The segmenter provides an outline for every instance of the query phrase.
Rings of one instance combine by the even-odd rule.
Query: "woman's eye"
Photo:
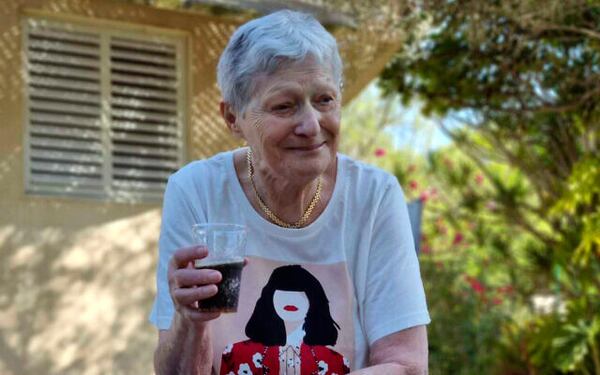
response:
[[[289,111],[293,109],[293,104],[289,103],[284,103],[286,104],[281,104],[275,105],[271,107],[271,111],[276,112],[285,112]]]
[[[319,97],[318,103],[321,105],[328,105],[334,102],[336,100],[331,96],[324,96],[320,98]]]

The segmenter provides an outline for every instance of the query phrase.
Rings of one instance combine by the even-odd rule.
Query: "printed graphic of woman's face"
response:
[[[276,312],[281,319],[285,321],[299,321],[304,320],[309,308],[309,301],[305,292],[289,291],[276,290],[273,297],[273,301]]]

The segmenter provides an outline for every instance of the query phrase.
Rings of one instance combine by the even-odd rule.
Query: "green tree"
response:
[[[413,28],[407,43],[381,75],[381,86],[388,93],[400,93],[405,104],[416,98],[425,102],[424,112],[444,119],[440,124],[473,165],[459,173],[442,175],[447,183],[460,187],[461,180],[471,175],[467,170],[478,170],[486,180],[486,189],[475,190],[465,183],[454,201],[461,205],[457,209],[480,211],[482,202],[493,202],[495,208],[491,218],[497,222],[498,231],[484,225],[485,249],[491,249],[514,267],[512,273],[525,273],[532,283],[523,286],[524,296],[540,290],[553,292],[564,304],[564,311],[531,318],[516,327],[505,326],[507,346],[525,347],[524,367],[528,373],[535,373],[534,365],[542,373],[565,372],[600,373],[598,318],[600,282],[600,221],[598,215],[600,174],[598,152],[600,121],[600,2],[587,0],[516,1],[433,0],[424,2],[419,14],[423,26]],[[463,125],[452,129],[447,126],[447,118]],[[518,238],[523,243],[509,252],[513,240]],[[438,156],[432,159],[430,166],[436,165]],[[455,219],[453,225],[459,226],[462,222]]]

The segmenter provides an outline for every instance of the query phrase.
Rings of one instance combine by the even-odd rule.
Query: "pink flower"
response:
[[[382,148],[377,148],[374,153],[375,156],[379,158],[385,156],[386,152],[386,150]]]
[[[459,232],[455,234],[452,244],[454,245],[458,245],[459,244],[463,241],[464,237],[462,233]]]
[[[483,175],[479,173],[475,176],[475,180],[478,185],[481,185],[483,183],[484,179]]]
[[[471,283],[471,286],[474,291],[478,293],[484,293],[485,289],[484,285],[480,282],[480,281],[476,280],[475,281]]]
[[[431,250],[430,246],[426,245],[422,245],[424,246],[421,246],[421,252],[424,254],[430,254],[431,252]]]
[[[472,290],[476,292],[476,293],[483,294],[485,291],[485,287],[480,281],[475,278],[470,276],[466,276],[466,279],[470,286]]]
[[[495,305],[499,305],[503,302],[502,298],[498,297],[496,297],[492,299],[492,304]]]
[[[421,194],[419,199],[424,203],[428,200],[430,196],[428,192],[427,191],[423,191]]]
[[[415,180],[411,180],[409,183],[409,188],[412,190],[416,190],[418,188],[418,184]]]

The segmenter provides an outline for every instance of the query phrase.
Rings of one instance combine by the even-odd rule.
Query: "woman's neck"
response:
[[[300,219],[316,193],[319,182],[318,180],[320,176],[294,181],[270,174],[266,169],[260,167],[255,170],[254,179],[254,183],[258,194],[263,200],[266,205],[270,209],[279,217],[286,222],[293,223]]]
[[[303,215],[316,194],[320,177],[322,186],[319,199],[306,223],[312,222],[323,210],[330,198],[335,184],[336,165],[334,164],[320,176],[314,176],[303,179],[297,177],[293,180],[272,174],[265,168],[253,164],[252,182],[248,174],[248,167],[245,157],[245,153],[240,152],[234,158],[238,177],[248,198],[258,212],[263,216],[265,215],[258,202],[257,194],[265,204],[279,219],[291,224],[296,223]]]

